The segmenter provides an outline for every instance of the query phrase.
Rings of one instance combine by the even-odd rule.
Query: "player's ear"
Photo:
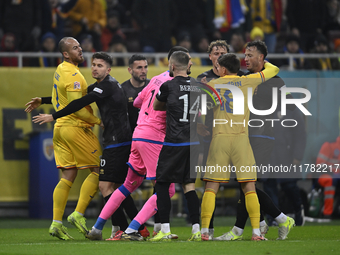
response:
[[[64,51],[62,54],[65,59],[69,58],[69,56],[68,52]]]
[[[265,55],[261,54],[259,56],[261,62],[264,61],[264,56]]]
[[[132,74],[132,69],[129,65],[128,70],[129,74],[130,73],[131,76]]]

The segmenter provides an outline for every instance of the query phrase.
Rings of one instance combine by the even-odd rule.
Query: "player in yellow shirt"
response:
[[[261,72],[244,76],[237,76],[240,66],[240,62],[235,54],[228,53],[219,57],[218,62],[218,70],[221,78],[212,81],[208,84],[215,88],[221,96],[222,100],[222,105],[218,105],[213,109],[214,113],[213,136],[208,156],[206,167],[206,172],[203,179],[207,181],[205,191],[202,202],[201,214],[202,222],[202,240],[209,240],[208,229],[210,220],[215,207],[215,199],[219,186],[219,182],[228,182],[232,171],[236,172],[237,179],[241,184],[241,188],[245,195],[246,207],[250,218],[253,231],[252,240],[264,240],[259,230],[260,208],[255,188],[255,184],[257,176],[255,167],[255,161],[248,137],[248,122],[250,112],[248,106],[248,88],[252,88],[252,94],[259,84],[273,77],[279,72],[279,68],[269,63],[265,63],[265,69]],[[240,103],[241,93],[244,99],[241,105]]]
[[[78,170],[89,169],[91,172],[82,184],[78,201],[75,211],[68,217],[68,221],[79,229],[84,235],[87,231],[85,217],[83,217],[85,210],[97,191],[99,180],[99,168],[101,151],[101,147],[97,138],[91,130],[94,124],[100,124],[101,120],[94,116],[91,106],[87,106],[70,115],[57,119],[54,126],[53,143],[56,163],[57,167],[62,171],[61,178],[54,191],[53,196],[53,221],[49,231],[50,235],[64,240],[73,239],[67,232],[66,227],[62,225],[62,220],[70,189],[77,175]],[[87,92],[87,84],[85,79],[79,70],[78,65],[84,61],[82,50],[78,41],[71,37],[65,37],[59,41],[59,49],[65,60],[58,66],[54,75],[52,93],[52,103],[56,112],[66,107],[73,100],[83,97]],[[34,98],[27,105],[26,111],[29,112],[43,103],[41,98]]]

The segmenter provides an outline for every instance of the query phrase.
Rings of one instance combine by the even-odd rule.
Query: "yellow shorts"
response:
[[[99,167],[100,163],[100,157],[102,154],[101,147],[97,138],[90,128],[66,126],[62,127],[54,127],[53,143],[54,149],[55,157],[57,168],[63,168],[67,169],[76,167],[79,169],[84,169],[94,167]]]
[[[231,173],[233,172],[237,174],[236,175],[238,182],[243,182],[256,181],[257,175],[255,161],[252,149],[250,145],[248,136],[242,135],[237,136],[233,136],[217,135],[212,140],[210,147],[206,166],[204,175],[203,180],[207,181],[220,182],[229,182]]]

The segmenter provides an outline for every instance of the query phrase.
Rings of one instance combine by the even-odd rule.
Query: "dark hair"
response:
[[[226,48],[226,49],[229,54],[229,46],[225,40],[215,40],[217,41],[212,41],[209,46],[208,49],[207,53],[208,52],[210,54],[214,47],[219,47]]]
[[[172,47],[168,53],[168,60],[169,60],[171,56],[174,52],[181,51],[187,53],[189,53],[189,51],[185,48],[181,46],[175,46],[173,47]]]
[[[231,73],[236,73],[239,71],[240,67],[240,61],[238,57],[235,54],[231,53],[226,53],[228,54],[224,54],[219,57],[218,60],[219,65],[224,67]]]
[[[189,58],[186,52],[182,51],[176,51],[171,55],[171,59],[174,63],[175,61],[175,66],[182,67],[187,67],[189,62]]]
[[[112,57],[107,53],[105,52],[97,52],[93,54],[92,59],[101,59],[103,60],[111,67],[113,63]]]
[[[135,54],[131,56],[129,60],[128,65],[130,66],[136,61],[145,60],[145,61],[147,60],[145,56],[139,54]]]
[[[265,59],[268,53],[267,47],[265,43],[263,41],[257,40],[256,41],[252,41],[247,43],[246,48],[255,47],[260,53],[264,55],[264,59]]]
[[[285,41],[285,44],[289,44],[287,43],[294,41],[298,43],[300,46],[300,38],[297,36],[293,34],[289,34],[291,35],[288,35]]]

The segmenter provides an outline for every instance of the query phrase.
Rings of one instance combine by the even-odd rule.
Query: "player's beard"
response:
[[[141,83],[145,82],[146,78],[145,79],[141,79],[141,78],[133,74],[132,73],[133,79],[139,83]]]
[[[79,64],[83,63],[85,59],[84,58],[83,56],[77,56],[76,58],[72,59],[72,61],[78,64]]]
[[[84,62],[85,60],[83,56],[82,55],[80,59],[79,57],[79,61],[78,64],[80,64]]]
[[[187,69],[187,75],[190,75],[191,73],[191,67]]]

